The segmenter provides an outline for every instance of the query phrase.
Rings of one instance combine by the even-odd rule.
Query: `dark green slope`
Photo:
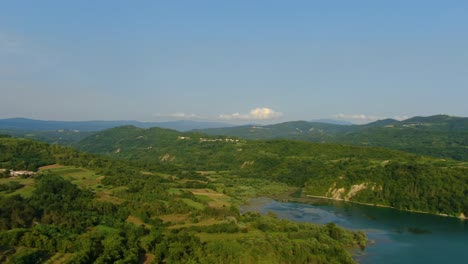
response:
[[[70,166],[52,166],[31,177],[11,177],[2,171],[0,181],[0,263],[142,263],[144,259],[159,263],[256,263],[264,261],[268,263],[355,263],[349,251],[349,247],[365,247],[366,239],[362,232],[347,231],[333,224],[321,226],[278,219],[271,215],[264,216],[251,212],[241,215],[236,207],[224,201],[218,206],[207,196],[193,194],[201,188],[217,197],[232,198],[216,191],[217,187],[236,194],[241,187],[227,187],[225,177],[212,175],[210,179],[194,173],[195,181],[175,175],[162,175],[154,171],[144,171],[127,161],[109,159],[76,151],[62,146],[54,146],[23,139],[0,137],[0,166],[5,169],[35,169],[40,165],[57,163]],[[119,136],[130,136],[134,127],[117,128]],[[157,130],[159,138],[169,137],[174,132],[165,130]],[[237,183],[254,190],[253,181],[238,180]],[[262,185],[268,185],[268,181],[262,181]]]
[[[72,145],[89,136],[93,134],[93,132],[82,131],[72,130],[61,130],[45,131],[26,129],[27,130],[19,129],[12,129],[0,128],[0,134],[4,134],[19,138],[26,138],[40,141],[52,144],[68,145],[68,146]]]
[[[196,130],[199,132],[208,134],[213,136],[218,135],[239,137],[244,139],[257,140],[280,139],[288,139],[315,142],[333,142],[334,138],[348,131],[354,131],[353,126],[329,124],[325,123],[315,122],[297,121],[283,123],[265,126],[244,126],[225,128],[220,128],[201,130]]]
[[[266,126],[247,126],[227,128],[199,130],[201,132],[214,135],[236,136],[247,139],[274,139],[279,138],[300,140],[314,142],[324,142],[346,144],[361,146],[374,146],[406,151],[418,154],[468,161],[468,118],[454,117],[443,115],[426,117],[416,117],[401,121],[390,119],[381,120],[365,125],[355,125],[349,126],[307,122],[303,121],[290,122]]]
[[[19,138],[25,138],[42,141],[51,144],[57,144],[71,146],[88,136],[98,131],[111,128],[128,125],[144,128],[159,127],[172,129],[180,131],[187,131],[195,129],[222,127],[228,127],[233,125],[225,123],[195,121],[185,120],[166,122],[149,122],[127,121],[55,121],[35,120],[23,118],[12,118],[8,119],[0,119],[0,134],[4,134]]]
[[[230,126],[232,124],[215,122],[208,122],[185,120],[162,122],[142,122],[129,120],[125,121],[60,121],[38,120],[23,118],[9,118],[7,119],[0,119],[0,129],[24,130],[35,131],[42,131],[44,132],[62,130],[76,130],[89,132],[102,130],[127,125],[132,125],[144,128],[157,127],[161,127],[173,129],[181,131],[186,131],[194,129],[225,127]]]
[[[36,171],[38,167],[46,165],[53,164],[55,160],[52,156],[52,151],[47,144],[25,139],[19,139],[7,137],[0,137],[0,168],[3,168],[15,170],[23,170]]]
[[[108,155],[113,157],[129,159],[141,164],[177,165],[185,170],[196,169],[203,170],[209,168],[213,170],[223,170],[232,168],[233,163],[226,163],[226,160],[232,159],[231,155],[235,153],[238,145],[242,145],[241,140],[224,137],[212,137],[198,133],[185,133],[163,128],[155,128],[143,129],[131,126],[125,126],[99,132],[81,141],[78,145],[79,149],[87,152]]]
[[[278,181],[304,188],[305,193],[318,196],[324,196],[366,203],[385,205],[407,210],[418,210],[436,213],[444,213],[457,216],[461,213],[468,214],[468,200],[464,199],[468,192],[468,172],[466,163],[427,157],[381,148],[360,147],[343,145],[284,140],[239,140],[235,138],[211,137],[195,133],[180,133],[175,131],[160,129],[140,129],[133,127],[122,127],[101,132],[82,141],[81,149],[91,152],[133,160],[143,165],[162,166],[166,163],[182,170],[216,171],[227,170],[236,175]]]

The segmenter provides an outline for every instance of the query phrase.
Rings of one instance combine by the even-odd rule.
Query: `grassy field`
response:
[[[66,167],[67,166],[65,166],[58,164],[52,164],[54,165],[49,165],[40,167],[39,170],[40,171],[44,171],[49,170],[58,169]]]
[[[129,215],[126,221],[130,223],[132,223],[136,225],[136,226],[140,226],[142,225],[148,228],[150,228],[153,226],[148,224],[147,224],[140,219],[140,218],[130,215]]]
[[[45,262],[43,263],[48,264],[55,264],[68,263],[74,255],[75,254],[69,253],[57,253]]]
[[[35,183],[33,178],[27,178],[12,177],[8,178],[1,178],[0,180],[0,184],[5,184],[11,182],[17,182],[22,185],[25,186],[21,188],[10,193],[4,192],[0,192],[0,194],[2,194],[6,196],[20,195],[24,197],[30,197],[35,188]]]
[[[224,201],[230,204],[239,205],[244,203],[251,198],[261,196],[269,196],[289,192],[294,188],[283,183],[271,181],[263,179],[241,178],[236,176],[224,177],[217,175],[212,175],[209,180],[216,185],[217,193],[225,195],[221,198],[220,196],[219,200]],[[201,192],[196,194],[202,194]]]
[[[46,166],[39,168],[39,173],[44,173],[48,172],[56,174],[68,180],[81,188],[89,189],[96,193],[96,198],[100,200],[110,202],[116,204],[122,204],[125,200],[114,195],[114,193],[126,189],[126,187],[121,187],[113,188],[109,186],[104,186],[99,183],[105,177],[98,175],[93,171],[82,168],[79,168],[71,166],[64,166],[55,164],[53,165]],[[35,181],[34,177],[27,178],[13,177],[8,178],[0,178],[0,184],[5,184],[11,182],[17,182],[25,187],[23,187],[11,193],[4,192],[0,192],[0,195],[11,196],[16,195],[20,195],[24,197],[30,197],[35,189]],[[174,193],[180,193],[180,189],[173,189]]]
[[[83,168],[79,168],[71,166],[64,166],[56,164],[54,165],[47,166],[39,168],[40,172],[49,172],[54,173],[61,176],[75,184],[81,188],[86,188],[91,190],[96,193],[97,199],[110,202],[116,204],[122,204],[125,200],[121,198],[115,196],[114,193],[126,189],[125,187],[121,187],[113,188],[108,186],[104,186],[100,184],[104,176],[97,175],[94,171],[88,170]]]
[[[246,233],[199,233],[195,234],[200,238],[201,241],[205,242],[225,240],[234,240],[242,238],[252,239],[259,238],[264,238],[265,235],[266,234],[258,230],[253,230],[255,231],[250,231]]]
[[[193,226],[207,226],[221,223],[222,221],[211,218],[209,219],[205,219],[200,221],[196,223],[189,222],[187,221],[180,221],[180,222],[169,227],[167,228],[172,229],[176,229],[185,228]]]
[[[82,188],[90,188],[94,190],[101,188],[100,182],[103,176],[96,175],[93,171],[87,170],[82,168],[78,168],[69,166],[64,166],[56,164],[39,168],[39,173],[51,172],[61,176]],[[25,186],[15,191],[10,193],[0,192],[2,194],[9,196],[16,195],[20,195],[24,197],[30,197],[35,188],[34,182],[35,182],[34,178],[35,176],[29,178],[13,177],[0,179],[0,184],[4,184],[10,182],[17,182]]]
[[[56,174],[68,180],[81,188],[89,189],[96,193],[97,199],[110,202],[116,204],[122,204],[125,200],[114,195],[115,192],[121,191],[122,187],[116,188],[101,185],[100,183],[104,176],[97,175],[94,171],[88,170],[83,168],[79,168],[71,166],[64,166],[56,164],[39,168],[39,173],[46,173],[48,172]],[[35,181],[34,176],[29,178],[14,177],[6,178],[0,178],[0,184],[5,184],[11,182],[17,182],[23,186],[23,187],[12,192],[0,192],[0,195],[11,196],[16,195],[20,195],[24,197],[30,197],[35,189]]]
[[[57,174],[61,176],[75,184],[81,187],[96,188],[103,176],[96,175],[93,171],[82,168],[78,168],[70,166],[51,165],[53,166],[48,166],[40,168],[40,171],[43,172],[49,171]]]
[[[106,201],[115,204],[121,204],[126,201],[124,199],[114,196],[114,192],[120,191],[118,190],[126,187],[116,187],[118,188],[108,189],[102,189],[98,188],[94,189],[95,192],[98,200]]]
[[[114,232],[118,232],[118,230],[114,228],[104,225],[98,225],[94,227],[95,229],[99,231],[103,231],[111,233]]]
[[[188,216],[188,214],[169,214],[171,215],[167,215],[157,216],[165,223],[169,223],[169,222],[173,224],[185,222],[187,220]]]
[[[177,195],[181,193],[180,189],[176,188],[169,188],[168,191],[169,193]]]
[[[192,192],[196,197],[202,201],[207,202],[209,207],[218,208],[231,206],[230,205],[231,198],[224,194],[216,192],[216,191],[209,189],[184,189],[184,190]]]
[[[145,254],[144,259],[140,262],[143,262],[143,264],[149,264],[153,263],[154,259],[155,259],[155,255],[151,254]]]
[[[187,198],[181,198],[181,200],[189,206],[194,208],[198,210],[203,210],[205,207],[206,206],[200,203]]]

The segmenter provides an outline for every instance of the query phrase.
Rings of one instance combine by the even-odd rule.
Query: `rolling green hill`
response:
[[[286,140],[247,140],[230,137],[210,136],[193,132],[184,133],[162,128],[143,129],[131,126],[125,126],[99,132],[81,141],[79,147],[94,155],[58,145],[50,145],[34,141],[0,136],[0,168],[5,169],[0,174],[0,262],[28,262],[111,263],[117,260],[133,263],[143,260],[171,263],[189,262],[204,263],[258,263],[260,259],[269,263],[295,262],[300,263],[354,263],[346,247],[355,246],[364,247],[366,242],[363,233],[347,231],[333,224],[322,226],[298,223],[252,213],[240,214],[236,205],[250,197],[291,191],[293,187],[302,189],[303,194],[393,207],[405,210],[415,210],[460,217],[468,215],[468,164],[453,160],[427,157],[388,149]],[[27,170],[38,171],[32,176],[9,176],[10,170]]]
[[[144,128],[159,127],[172,129],[180,131],[187,131],[197,129],[223,127],[233,126],[226,123],[196,121],[185,120],[166,122],[149,122],[127,121],[55,121],[37,120],[22,118],[11,118],[7,119],[0,119],[0,134],[10,135],[19,138],[25,138],[42,141],[51,144],[57,144],[71,146],[88,136],[98,131],[111,128],[128,125]]]
[[[82,131],[72,130],[61,130],[45,131],[35,130],[25,129],[27,130],[19,129],[10,129],[0,128],[0,134],[8,135],[19,138],[24,138],[41,141],[46,143],[53,144],[58,144],[63,145],[70,146],[89,136],[93,134],[93,132]]]
[[[226,127],[231,126],[231,124],[225,123],[184,120],[163,122],[142,122],[130,120],[124,121],[60,121],[38,120],[23,118],[10,118],[6,119],[0,119],[0,129],[13,130],[23,130],[40,132],[39,131],[45,132],[63,130],[74,130],[88,132],[97,131],[127,125],[132,125],[143,128],[160,127],[168,128],[180,131],[186,131],[196,129]]]
[[[158,171],[145,170],[128,161],[111,159],[76,151],[70,148],[22,139],[0,137],[0,167],[7,170],[0,172],[0,262],[5,263],[260,263],[355,263],[349,251],[350,247],[366,247],[366,238],[362,232],[347,231],[331,223],[327,225],[318,225],[281,220],[273,215],[262,215],[250,212],[241,215],[235,205],[243,200],[240,195],[246,189],[253,191],[249,196],[289,190],[287,186],[269,181],[240,178],[233,175],[212,173],[207,176],[199,173],[163,174]],[[26,169],[37,171],[35,175],[11,176],[9,171]],[[174,131],[158,130],[163,142],[168,141]],[[118,129],[118,136],[130,135],[135,128],[128,127]]]
[[[198,130],[201,132],[212,135],[236,136],[241,138],[258,140],[271,139],[290,139],[314,142],[323,142],[355,145],[360,146],[369,146],[382,147],[410,152],[418,154],[468,161],[468,118],[456,117],[441,115],[426,117],[415,117],[402,121],[398,121],[391,119],[380,120],[369,124],[346,126],[312,122],[298,121],[265,126],[246,126],[212,129]]]
[[[381,148],[361,147],[344,145],[285,140],[243,140],[235,138],[206,136],[198,133],[184,133],[160,128],[146,129],[127,126],[100,132],[80,142],[80,148],[85,151],[106,155],[115,158],[131,160],[143,166],[156,166],[161,168],[166,164],[182,170],[209,171],[228,171],[232,175],[238,175],[243,177],[277,181],[302,188],[306,194],[388,206],[406,210],[417,210],[435,213],[449,214],[455,216],[468,213],[468,201],[464,198],[468,193],[468,168],[466,163],[446,159],[434,158]]]

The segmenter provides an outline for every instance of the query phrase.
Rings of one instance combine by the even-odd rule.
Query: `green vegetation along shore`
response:
[[[285,139],[344,144],[360,146],[382,147],[424,155],[468,161],[468,118],[443,115],[416,117],[401,121],[390,119],[381,120],[363,125],[340,125],[316,122],[296,121],[264,126],[246,126],[206,129],[198,131],[212,135],[236,136],[246,139],[262,140],[273,139]]]
[[[460,161],[423,156],[387,149],[285,140],[249,140],[224,136],[210,136],[196,132],[182,132],[158,128],[143,129],[131,126],[125,126],[99,132],[83,139],[77,146],[81,151],[59,145],[50,145],[32,140],[0,136],[0,262],[16,263],[182,263],[355,263],[348,249],[366,247],[365,233],[346,230],[333,224],[321,226],[280,220],[274,214],[262,215],[253,212],[240,214],[238,206],[250,198],[260,196],[273,196],[299,190],[302,194],[409,210],[461,217],[468,215],[468,164]]]
[[[240,214],[236,205],[250,197],[287,191],[291,188],[285,184],[264,179],[243,178],[226,172],[206,171],[202,173],[193,171],[178,171],[174,174],[139,167],[131,162],[111,159],[75,151],[71,148],[49,145],[24,139],[2,138],[0,142],[0,166],[5,169],[0,180],[1,186],[13,184],[17,187],[0,191],[0,261],[10,263],[238,263],[355,263],[347,248],[354,247],[365,247],[366,239],[364,233],[347,231],[333,224],[321,226],[277,219],[274,215],[261,215],[257,213]],[[16,176],[5,175],[18,170],[28,170],[35,173]]]
[[[468,215],[468,202],[465,198],[468,194],[468,163],[447,159],[435,158],[380,148],[362,147],[284,140],[252,141],[223,136],[208,136],[197,133],[185,133],[164,129],[143,129],[127,126],[100,132],[81,141],[79,145],[81,150],[105,155],[111,158],[124,159],[146,166],[169,170],[224,171],[247,178],[261,179],[280,182],[303,189],[304,194],[327,197],[352,201],[393,207],[404,210],[413,210],[455,216]]]

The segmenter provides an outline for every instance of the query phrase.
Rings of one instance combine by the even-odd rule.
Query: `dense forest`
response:
[[[70,146],[89,136],[93,134],[94,132],[61,129],[58,130],[44,131],[29,129],[14,129],[0,128],[0,134],[12,136],[18,138],[24,138],[41,141],[46,143],[53,144],[68,145]]]
[[[363,233],[345,230],[331,223],[324,226],[279,220],[274,214],[262,215],[250,212],[241,215],[237,206],[249,198],[262,195],[268,196],[300,189],[303,195],[322,196],[345,200],[455,216],[468,215],[468,164],[460,161],[422,156],[388,149],[286,140],[249,140],[224,136],[210,136],[196,132],[182,132],[159,128],[144,129],[131,126],[125,126],[99,132],[84,139],[77,145],[80,151],[64,146],[0,135],[0,262],[17,263],[41,263],[47,261],[56,263],[235,263],[354,263],[348,248],[366,246],[366,238]],[[31,171],[26,174],[14,175],[15,171]]]
[[[252,141],[226,137],[211,137],[196,133],[181,133],[173,130],[154,128],[148,130],[127,126],[100,132],[81,141],[79,146],[82,150],[106,155],[110,157],[134,161],[144,166],[149,164],[201,171],[229,171],[234,175],[278,181],[304,189],[304,194],[329,197],[367,203],[391,206],[399,209],[423,211],[457,216],[468,213],[468,204],[464,198],[468,193],[468,164],[454,160],[433,158],[380,148],[346,146],[342,145],[284,140]]]
[[[228,124],[184,121],[161,123],[144,123],[133,121],[107,121],[69,122],[47,121],[23,119],[8,119],[0,120],[0,134],[7,134],[16,137],[33,139],[52,144],[75,146],[78,142],[94,133],[103,129],[126,125],[133,125],[140,128],[146,128],[157,127],[174,129],[180,131],[187,131],[199,127],[205,128],[191,131],[213,136],[220,135],[256,140],[286,139],[313,142],[342,144],[360,146],[381,147],[434,157],[447,158],[463,161],[468,161],[468,118],[443,115],[416,117],[401,121],[390,119],[379,120],[368,124],[361,125],[324,123],[318,122],[294,121],[264,126],[258,125],[232,126]],[[220,128],[207,128],[209,127],[222,127]]]
[[[415,117],[402,121],[390,119],[381,120],[363,125],[339,125],[315,122],[297,121],[264,126],[244,126],[223,128],[205,129],[199,131],[207,134],[214,135],[235,136],[247,139],[263,140],[270,139],[290,139],[314,142],[321,142],[345,144],[359,146],[365,146],[382,147],[424,155],[468,161],[468,118],[440,115],[425,117]]]
[[[242,190],[256,191],[250,195],[260,195],[273,190],[286,190],[288,186],[267,181],[203,174],[192,171],[179,171],[172,174],[160,173],[158,169],[143,171],[130,162],[119,161],[79,152],[69,148],[22,139],[4,138],[0,139],[0,166],[9,171],[24,169],[38,171],[34,176],[24,175],[16,177],[4,174],[0,181],[2,185],[16,183],[17,188],[0,190],[0,262],[15,263],[42,263],[46,261],[54,263],[287,263],[353,263],[348,247],[365,247],[366,239],[364,233],[347,231],[333,224],[321,226],[277,219],[274,214],[264,215],[249,212],[241,215],[235,203],[240,202]]]

